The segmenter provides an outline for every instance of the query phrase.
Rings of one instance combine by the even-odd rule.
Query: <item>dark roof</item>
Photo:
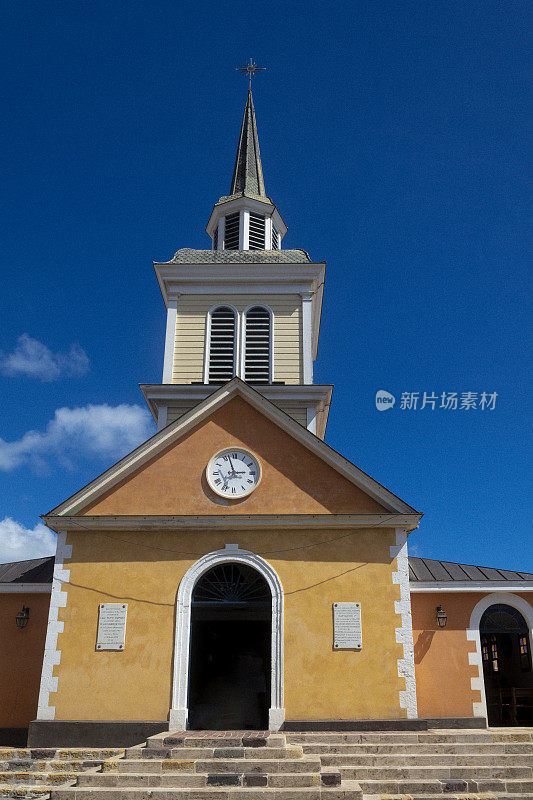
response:
[[[533,574],[486,567],[468,565],[409,556],[409,573],[410,583],[423,582],[466,582],[470,581],[505,582],[533,581]]]
[[[242,193],[247,195],[249,194],[266,199],[255,115],[251,89],[250,87],[247,97],[240,134],[230,192],[230,196]]]
[[[303,249],[279,250],[200,250],[188,248],[184,248],[177,251],[171,261],[165,263],[176,263],[189,264],[194,263],[203,264],[226,263],[310,263],[311,259]]]
[[[54,556],[51,556],[43,558],[0,564],[0,583],[51,583],[53,574]]]

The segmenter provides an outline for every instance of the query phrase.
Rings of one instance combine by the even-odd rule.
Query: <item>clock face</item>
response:
[[[247,496],[257,487],[261,478],[261,468],[259,460],[247,450],[229,447],[218,452],[211,458],[206,470],[207,480],[212,490],[222,497],[235,499]]]

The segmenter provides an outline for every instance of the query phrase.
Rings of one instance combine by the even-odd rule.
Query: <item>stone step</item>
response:
[[[425,743],[433,744],[440,743],[472,743],[487,744],[495,742],[533,742],[533,734],[530,729],[516,733],[500,732],[470,732],[452,733],[445,731],[386,733],[377,732],[373,733],[349,732],[339,733],[335,732],[287,733],[287,742],[291,744],[330,743],[349,743],[402,744]]]
[[[13,770],[8,772],[0,772],[0,785],[21,783],[26,785],[31,784],[56,784],[71,780],[76,779],[78,773],[69,771],[43,772],[37,772],[17,771]]]
[[[195,771],[194,764],[199,763],[208,763],[214,766],[218,764],[221,771],[226,769],[233,770],[236,761],[250,764],[245,771],[298,771],[298,764],[306,765],[315,764],[320,765],[320,760],[312,757],[303,757],[300,753],[296,758],[286,757],[276,757],[267,753],[266,749],[260,753],[254,750],[241,754],[240,758],[230,758],[224,757],[208,759],[188,758],[183,758],[181,751],[171,751],[177,755],[167,758],[134,759],[112,760],[102,763],[102,772],[112,772],[117,771],[121,773],[151,773],[155,774],[166,771]],[[270,770],[265,766],[270,764]],[[304,769],[309,770],[308,765]],[[196,771],[202,771],[197,767]]]
[[[533,795],[529,794],[515,794],[487,792],[480,793],[476,792],[462,792],[459,794],[446,792],[446,794],[441,796],[442,800],[474,800],[533,800]],[[364,800],[435,800],[435,794],[396,794],[392,795],[388,794],[365,794],[363,796]]]
[[[471,793],[473,797],[478,798],[492,797],[496,800],[507,800],[509,793],[525,800],[526,795],[533,793],[533,782],[529,780],[509,780],[469,781],[461,779],[435,780],[368,780],[360,779],[358,782],[363,792],[364,800],[376,797],[380,798],[384,796],[408,800],[421,800],[426,797],[432,798],[436,795],[445,795],[448,799],[456,792],[462,798],[468,797],[467,793]]]
[[[99,788],[83,787],[61,788],[54,789],[51,794],[51,800],[147,800],[149,791],[149,800],[173,800],[177,798],[183,800],[217,800],[232,800],[235,796],[254,800],[362,800],[363,795],[358,783],[349,782],[341,787],[304,787],[288,788],[235,786],[227,787],[216,787],[208,786],[191,789],[187,788],[162,787],[149,790],[141,788],[121,788],[103,787]]]
[[[460,743],[450,744],[446,743],[426,744],[417,743],[411,744],[353,744],[345,743],[329,744],[325,743],[301,744],[304,754],[319,754],[332,753],[360,755],[375,753],[384,755],[391,754],[400,754],[421,753],[425,754],[464,753],[478,754],[491,753],[521,753],[533,755],[533,742],[514,743],[498,742],[485,743],[487,744],[471,743]]]
[[[159,748],[136,747],[127,749],[125,753],[125,760],[165,759],[170,758],[180,759],[187,750],[193,749],[201,752],[205,755],[211,755],[215,758],[252,758],[269,760],[270,759],[299,758],[304,754],[301,745],[293,745],[285,747],[225,747],[214,747],[210,745],[202,748],[191,743],[191,747]]]
[[[146,742],[146,747],[157,749],[167,747],[187,746],[194,747],[250,747],[255,748],[267,746],[285,747],[287,737],[283,734],[264,732],[211,732],[197,733],[189,731],[185,732],[172,732],[168,731],[149,737]]]
[[[213,759],[197,760],[195,763],[195,771],[208,773],[213,772],[241,772],[251,773],[255,772],[268,773],[320,772],[321,766],[321,760],[316,758],[302,758],[297,760],[291,759],[269,760],[250,759],[238,759],[225,761]]]
[[[531,767],[533,760],[532,756],[528,754],[479,754],[471,755],[441,754],[439,755],[414,753],[416,754],[391,755],[365,755],[325,754],[319,755],[322,765],[342,767],[357,765],[363,767],[403,767],[407,768],[436,766],[461,768],[468,767],[472,768],[497,766],[506,767]]]
[[[50,797],[50,793],[54,787],[48,786],[32,786],[22,787],[19,785],[4,785],[0,787],[0,797],[5,798],[15,798],[18,800],[23,800],[23,798],[42,798],[43,800]]]
[[[319,772],[307,773],[303,772],[287,773],[254,773],[241,774],[223,773],[170,773],[157,775],[141,773],[128,773],[124,774],[104,773],[83,774],[79,776],[77,785],[81,787],[156,788],[162,787],[175,788],[196,788],[219,783],[225,784],[227,779],[231,779],[230,785],[267,786],[275,788],[296,787],[315,787],[321,785],[321,777]],[[220,777],[220,781],[212,779]],[[238,783],[234,784],[237,776]]]
[[[391,780],[422,780],[427,779],[449,780],[499,779],[524,778],[533,779],[533,771],[530,766],[510,767],[493,766],[461,767],[447,767],[433,766],[415,767],[411,766],[407,767],[391,766],[367,767],[358,765],[347,767],[341,767],[340,771],[343,778],[350,779],[356,779],[361,781],[382,779],[386,781]]]
[[[0,747],[0,761],[17,759],[32,760],[102,760],[114,756],[122,755],[124,752],[124,748],[12,748]]]
[[[87,760],[59,760],[43,761],[21,760],[17,759],[10,761],[0,761],[0,771],[4,771],[8,772],[15,771],[26,771],[34,773],[50,771],[75,771],[87,769],[101,764],[103,759]]]

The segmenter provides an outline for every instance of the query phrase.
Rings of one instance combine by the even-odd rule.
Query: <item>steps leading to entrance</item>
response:
[[[162,733],[149,738],[144,745],[126,749],[124,759],[110,759],[99,768],[79,776],[76,785],[59,787],[51,793],[52,800],[146,800],[148,791],[151,800],[189,799],[193,791],[195,798],[206,800],[227,800],[241,794],[252,800],[348,800],[362,800],[363,795],[356,781],[349,777],[343,780],[338,768],[323,765],[319,756],[304,756],[302,745],[288,745],[284,734],[264,732],[213,732]]]
[[[320,757],[322,766],[338,769],[343,780],[356,780],[362,789],[364,800],[379,800],[383,797],[405,800],[434,800],[435,796],[456,797],[466,800],[477,798],[496,800],[516,797],[533,799],[533,729],[513,729],[475,731],[439,730],[419,732],[355,733],[287,733],[288,743],[301,745],[304,757]]]
[[[97,766],[87,769],[87,760],[74,757],[74,751],[66,751],[63,758],[41,759],[39,763],[51,766],[29,786],[24,782],[5,784],[0,795],[57,800],[229,800],[243,795],[253,800],[409,800],[533,800],[533,729],[491,729],[484,731],[439,731],[322,733],[214,732],[165,732],[149,738],[147,742],[106,759],[96,759]],[[4,772],[25,780],[28,770],[20,767],[21,759],[12,759]],[[40,778],[53,772],[62,786]],[[60,761],[67,769],[51,767]]]
[[[124,756],[124,748],[10,748],[0,747],[0,797],[29,798],[48,798],[51,791],[58,784],[74,784],[83,771],[99,769],[105,759]]]

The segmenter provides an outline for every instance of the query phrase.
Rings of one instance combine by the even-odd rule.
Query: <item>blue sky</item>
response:
[[[305,248],[315,260],[328,259],[321,339],[314,381],[336,384],[326,441],[426,515],[412,539],[412,552],[429,557],[533,571],[533,551],[529,510],[531,471],[526,445],[531,417],[531,387],[527,349],[530,238],[527,223],[528,30],[531,20],[526,0],[448,2],[272,2],[268,4],[195,2],[6,2],[2,6],[3,123],[0,133],[3,186],[0,459],[0,562],[51,552],[52,542],[37,518],[80,487],[154,430],[136,384],[161,381],[165,314],[150,261],[169,259],[179,247],[209,247],[204,228],[214,202],[228,191],[247,83],[234,69],[252,57],[268,69],[257,77],[254,93],[266,187],[290,228],[283,246]],[[497,392],[495,409],[447,410],[438,408],[442,392]],[[440,397],[435,409],[401,409],[401,393],[426,391]],[[397,396],[395,408],[379,413],[373,399],[380,388]]]

